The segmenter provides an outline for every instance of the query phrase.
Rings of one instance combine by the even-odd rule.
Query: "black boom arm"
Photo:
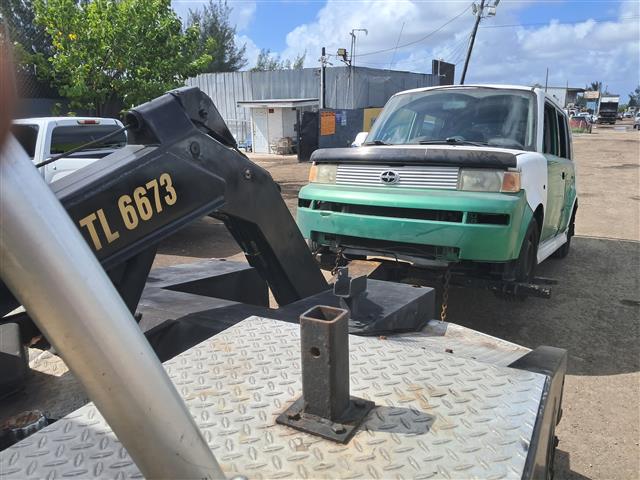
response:
[[[129,112],[125,121],[130,125],[128,146],[52,184],[55,193],[108,273],[124,270],[122,266],[136,262],[143,273],[133,282],[129,280],[127,289],[135,291],[127,302],[133,311],[137,304],[157,244],[182,226],[205,215],[210,215],[223,221],[245,253],[248,260],[268,283],[278,303],[284,305],[327,289],[327,285],[282,197],[278,186],[267,171],[258,166],[237,150],[235,141],[210,98],[195,87],[186,87],[168,93]],[[8,305],[3,301],[3,315]],[[124,298],[128,295],[119,288]]]

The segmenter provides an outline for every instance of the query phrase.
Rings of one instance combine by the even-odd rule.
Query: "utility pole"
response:
[[[546,69],[545,86],[545,93],[547,92],[548,86],[549,70],[548,66]]]
[[[355,32],[361,31],[368,35],[368,29],[352,29],[350,33],[351,39],[351,50],[350,63],[351,97],[351,109],[355,108],[355,64],[356,42],[356,36]]]
[[[472,32],[470,38],[469,44],[461,77],[460,84],[464,84],[465,79],[471,55],[474,45],[475,39],[480,22],[483,17],[485,6],[485,0],[481,0],[479,7],[473,4],[474,13],[476,18]],[[498,4],[500,0],[495,0],[493,5],[487,6],[488,10],[488,16],[495,16],[495,11]]]
[[[320,109],[323,109],[327,106],[325,105],[326,99],[326,68],[327,60],[326,51],[325,47],[322,47],[320,61],[321,65],[320,76],[320,98],[319,105]]]

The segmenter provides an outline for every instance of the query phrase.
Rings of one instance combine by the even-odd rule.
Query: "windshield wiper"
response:
[[[380,140],[374,140],[372,141],[365,142],[361,145],[392,145],[390,144]]]
[[[488,143],[469,141],[465,140],[460,137],[448,137],[443,140],[437,140],[419,141],[418,143],[422,145],[463,145],[482,146],[486,146]]]

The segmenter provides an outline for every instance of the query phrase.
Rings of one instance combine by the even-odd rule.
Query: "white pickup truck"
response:
[[[43,117],[13,120],[12,132],[36,165],[47,159],[102,137],[122,127],[122,123],[116,119],[91,117]],[[126,145],[127,139],[125,131],[98,144],[42,167],[40,171],[47,183],[57,180],[101,158]]]

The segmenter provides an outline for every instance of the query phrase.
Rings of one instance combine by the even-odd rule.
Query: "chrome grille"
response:
[[[336,184],[364,186],[392,186],[410,188],[423,188],[453,190],[457,189],[459,168],[455,167],[423,166],[396,166],[374,165],[356,165],[340,164],[337,169]],[[394,177],[387,172],[393,172],[398,175],[396,183],[384,183],[381,179],[384,172],[386,178]]]

